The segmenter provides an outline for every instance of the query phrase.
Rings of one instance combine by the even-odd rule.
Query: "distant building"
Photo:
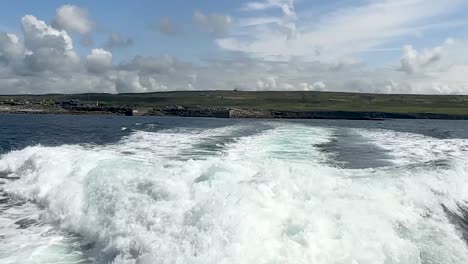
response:
[[[77,107],[82,106],[82,103],[77,99],[70,99],[72,100],[60,101],[56,101],[55,104],[64,107]]]

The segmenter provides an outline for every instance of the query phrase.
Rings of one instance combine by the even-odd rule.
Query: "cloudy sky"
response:
[[[306,90],[395,93],[452,94],[468,94],[468,0],[259,0],[255,1],[213,0],[176,0],[94,1],[88,0],[68,2],[58,0],[40,1],[16,0],[0,10],[0,94],[21,94],[106,92],[110,93],[185,90],[239,89],[244,90]]]

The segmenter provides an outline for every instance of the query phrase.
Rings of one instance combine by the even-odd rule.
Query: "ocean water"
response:
[[[250,264],[315,263],[319,264],[468,263],[468,122],[419,120],[357,121],[312,120],[308,121],[231,120],[186,118],[76,116],[0,115],[0,263],[42,263],[189,264],[193,263],[214,264]]]

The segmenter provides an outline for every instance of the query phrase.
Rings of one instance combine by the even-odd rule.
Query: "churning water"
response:
[[[468,263],[468,156],[468,123],[449,121],[313,121],[293,122],[198,119],[42,116],[7,116],[0,116],[0,228],[0,263],[130,263],[134,264],[161,263],[248,264],[313,263],[389,264],[394,263]]]

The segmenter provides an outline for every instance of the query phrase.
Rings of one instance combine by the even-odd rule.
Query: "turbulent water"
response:
[[[197,119],[52,116],[17,116],[5,115],[0,118],[0,263],[139,263],[217,263],[233,264],[328,263],[356,264],[427,263],[468,263],[468,150],[468,121],[306,121],[300,122]]]

